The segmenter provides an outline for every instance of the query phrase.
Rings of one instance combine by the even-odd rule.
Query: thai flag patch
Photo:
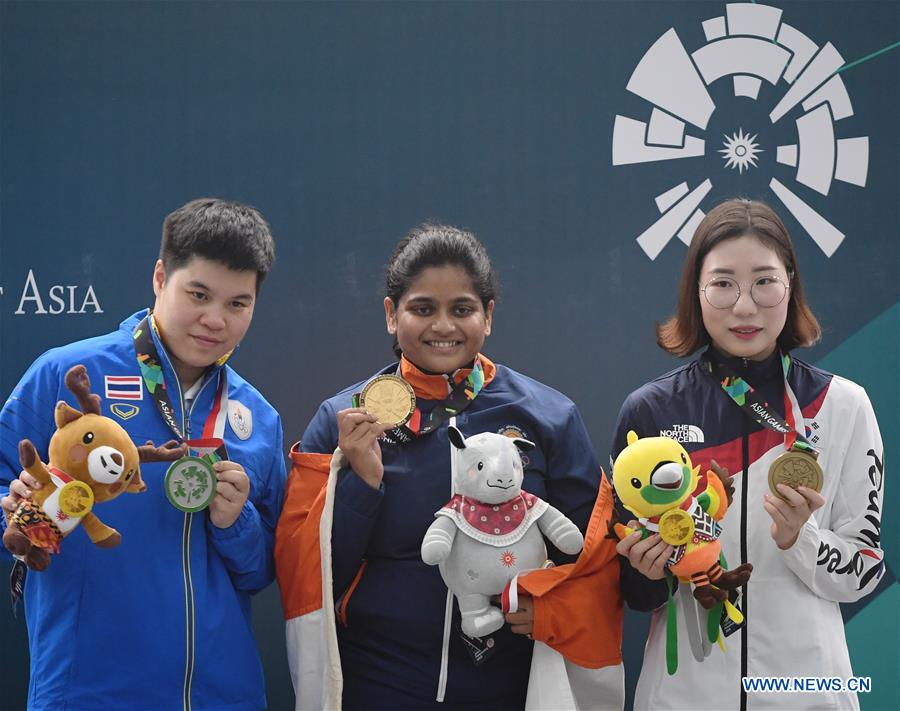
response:
[[[143,399],[143,385],[141,376],[117,376],[105,375],[105,396],[107,399],[128,400],[139,400]]]

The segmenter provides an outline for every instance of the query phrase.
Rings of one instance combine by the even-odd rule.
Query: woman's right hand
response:
[[[651,580],[659,580],[665,576],[665,566],[673,551],[673,547],[662,540],[659,534],[655,533],[642,540],[641,531],[637,530],[635,532],[619,541],[616,547],[617,552],[628,559],[633,568]],[[628,528],[639,529],[639,524],[635,521],[629,521]]]
[[[338,445],[346,457],[353,471],[368,484],[374,488],[379,488],[383,475],[382,456],[378,438],[387,431],[391,429],[390,425],[379,424],[376,417],[370,414],[363,408],[349,408],[337,412],[337,421],[339,434]]]

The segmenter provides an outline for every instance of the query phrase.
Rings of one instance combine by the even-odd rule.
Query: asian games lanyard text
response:
[[[476,355],[471,372],[468,376],[453,386],[447,398],[439,403],[426,415],[422,415],[418,406],[408,422],[387,432],[386,437],[402,444],[408,443],[418,437],[429,433],[440,427],[443,423],[456,416],[472,403],[484,386],[484,372],[480,357]]]
[[[819,455],[802,433],[797,430],[796,423],[802,416],[797,400],[788,382],[787,376],[791,361],[789,354],[780,354],[780,361],[783,369],[785,418],[772,411],[768,403],[763,401],[756,393],[752,385],[738,375],[728,366],[715,362],[707,356],[703,357],[704,371],[717,380],[724,391],[744,412],[751,420],[769,429],[785,435],[785,450],[801,451],[815,458]]]
[[[177,422],[163,375],[160,357],[150,329],[156,330],[152,314],[148,314],[137,326],[133,333],[135,352],[144,382],[155,403],[158,410],[164,421],[180,441],[185,441],[191,448],[199,451],[202,458],[207,460],[209,464],[228,459],[223,437],[227,412],[227,385],[225,368],[221,369],[218,389],[213,406],[205,421],[201,439],[183,440],[183,433]]]

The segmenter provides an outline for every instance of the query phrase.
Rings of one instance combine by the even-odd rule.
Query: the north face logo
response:
[[[703,443],[705,439],[703,431],[698,426],[686,424],[672,425],[670,429],[660,429],[659,436],[671,438],[681,443]]]

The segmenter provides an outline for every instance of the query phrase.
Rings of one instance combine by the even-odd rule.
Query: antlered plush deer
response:
[[[137,448],[127,433],[116,421],[101,415],[100,396],[90,393],[90,381],[84,365],[76,365],[66,373],[65,384],[78,400],[81,412],[61,400],[55,407],[56,431],[49,442],[49,464],[43,464],[29,439],[20,440],[19,449],[20,466],[43,485],[29,500],[23,500],[10,518],[3,539],[4,546],[15,555],[22,556],[29,567],[42,571],[50,565],[50,553],[58,553],[62,539],[80,524],[97,547],[112,548],[121,542],[121,533],[103,523],[92,511],[93,504],[111,500],[123,493],[139,493],[147,490],[139,470],[139,462],[172,461],[186,454],[187,446],[172,440],[158,448],[150,442]]]

